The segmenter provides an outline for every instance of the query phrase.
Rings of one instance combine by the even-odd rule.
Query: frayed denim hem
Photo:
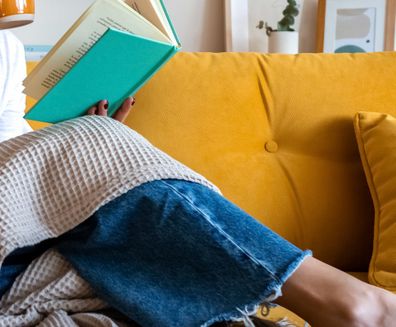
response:
[[[204,326],[223,321],[234,321],[249,326],[249,320],[255,320],[254,316],[249,318],[249,314],[254,314],[260,304],[267,305],[281,294],[281,287],[309,252],[304,252],[282,238],[226,199],[202,185],[187,182],[167,180],[148,183],[133,189],[99,209],[93,216],[57,241],[57,248],[91,286],[98,296],[104,299],[119,311],[142,326],[159,327],[189,327]]]
[[[243,322],[246,327],[254,327],[253,323],[249,317],[255,315],[261,306],[265,306],[268,310],[267,315],[271,307],[276,306],[272,302],[282,295],[281,288],[286,281],[300,266],[306,258],[312,256],[312,251],[307,250],[302,252],[301,256],[297,257],[295,261],[292,262],[284,274],[278,278],[282,284],[275,280],[270,284],[266,288],[263,292],[263,295],[256,301],[247,305],[245,305],[243,309],[237,307],[236,309],[230,312],[221,314],[200,325],[200,327],[208,327],[215,323],[228,321],[235,322]],[[282,320],[276,323],[279,327],[286,326],[294,326],[286,320]]]

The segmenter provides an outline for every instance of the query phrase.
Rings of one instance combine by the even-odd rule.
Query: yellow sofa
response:
[[[396,53],[328,54],[266,55],[251,53],[179,53],[136,95],[137,102],[126,123],[164,151],[202,174],[219,186],[226,197],[290,241],[303,249],[311,249],[317,258],[366,280],[372,246],[374,213],[353,130],[353,117],[357,111],[379,111],[396,115]],[[275,310],[272,314],[275,318],[285,316],[285,311]],[[292,321],[299,321],[294,315],[286,313]]]

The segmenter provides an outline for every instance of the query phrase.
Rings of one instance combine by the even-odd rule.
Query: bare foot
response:
[[[129,96],[117,110],[113,117],[116,120],[122,122],[125,120],[129,113],[131,108],[135,103],[135,98]],[[107,116],[108,102],[107,100],[101,100],[97,105],[90,108],[87,113],[88,115],[92,115]]]
[[[365,286],[361,288],[367,288],[366,297],[359,300],[355,305],[354,319],[356,324],[352,326],[367,327],[371,326],[386,327],[396,326],[396,295],[390,292],[380,288],[363,283]]]
[[[363,282],[349,275],[314,258],[307,258],[287,281],[282,288],[283,295],[276,300],[277,303],[289,309],[299,315],[314,327],[396,327],[396,295],[387,291]]]

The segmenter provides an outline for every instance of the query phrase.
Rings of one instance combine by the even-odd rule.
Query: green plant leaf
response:
[[[278,22],[277,26],[278,30],[275,30],[262,21],[259,21],[259,23],[256,27],[260,29],[265,29],[268,36],[274,31],[295,31],[292,27],[295,23],[295,18],[293,18],[298,16],[299,12],[296,0],[287,0],[288,5],[285,8],[282,13],[284,17]]]

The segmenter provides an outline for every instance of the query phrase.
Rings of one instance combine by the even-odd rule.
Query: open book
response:
[[[180,43],[164,6],[162,0],[96,0],[72,26],[40,62],[24,81],[24,93],[39,101],[24,117],[27,119],[54,123],[84,115],[88,109],[104,98],[109,101],[109,115],[113,114],[122,103],[125,98],[133,94],[165,63],[180,49]]]

